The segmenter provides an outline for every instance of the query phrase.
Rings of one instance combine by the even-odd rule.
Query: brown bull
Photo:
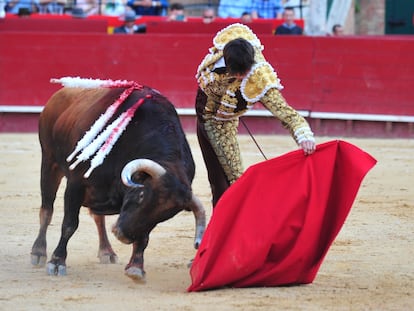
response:
[[[54,202],[61,179],[65,176],[67,181],[64,197],[64,214],[60,240],[47,265],[48,274],[66,275],[67,243],[78,227],[80,206],[89,207],[96,224],[99,236],[99,257],[101,262],[116,262],[117,257],[108,240],[105,225],[105,215],[119,214],[119,218],[113,227],[113,231],[117,238],[125,243],[132,243],[133,247],[132,255],[124,271],[130,277],[137,280],[145,280],[143,253],[148,243],[150,231],[160,222],[167,220],[183,210],[193,211],[196,221],[195,247],[199,246],[205,225],[205,215],[203,207],[192,192],[191,185],[195,172],[195,166],[189,146],[173,105],[163,96],[151,88],[128,84],[118,87],[99,87],[93,88],[65,87],[58,91],[51,97],[40,116],[39,125],[39,136],[42,152],[41,175],[41,189],[42,203],[40,211],[40,228],[38,236],[33,245],[31,254],[33,265],[41,266],[46,263],[46,230],[52,219]],[[91,133],[96,120],[110,109],[116,101],[119,105],[99,131],[100,135],[105,133],[105,125],[109,134],[104,142],[87,152],[99,137],[86,143],[84,147],[77,151],[76,147],[88,131]],[[93,164],[96,158],[100,159],[99,164]]]

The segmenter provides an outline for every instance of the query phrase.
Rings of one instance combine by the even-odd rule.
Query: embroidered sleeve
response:
[[[302,142],[307,140],[314,141],[314,136],[308,123],[298,112],[288,105],[286,101],[280,92],[276,89],[272,87],[261,99],[261,103],[277,118],[282,122],[283,126],[289,130],[292,136],[298,144],[302,143]]]

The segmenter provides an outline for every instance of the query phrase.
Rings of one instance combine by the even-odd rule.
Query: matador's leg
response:
[[[226,175],[231,183],[235,182],[243,173],[243,167],[241,159],[240,150],[237,138],[237,134],[238,120],[221,121],[210,119],[205,121],[205,128],[209,139],[213,148]]]

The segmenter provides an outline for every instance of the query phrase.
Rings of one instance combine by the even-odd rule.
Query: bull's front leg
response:
[[[70,238],[76,230],[78,226],[79,222],[78,214],[76,217],[70,217],[73,215],[67,216],[65,214],[61,230],[61,236],[58,245],[54,251],[50,260],[47,265],[47,273],[50,275],[66,275],[66,266],[67,248],[67,244]],[[79,214],[79,208],[78,211]]]
[[[129,262],[125,268],[125,274],[136,282],[145,283],[144,259],[144,251],[148,244],[149,239],[149,235],[147,235],[133,243],[133,248],[132,255]]]
[[[67,246],[69,240],[77,229],[79,224],[79,213],[83,198],[84,192],[84,188],[76,184],[68,182],[65,192],[64,201],[64,216],[61,229],[61,236],[58,244],[52,255],[51,259],[47,265],[47,273],[50,275],[66,275],[66,268]]]

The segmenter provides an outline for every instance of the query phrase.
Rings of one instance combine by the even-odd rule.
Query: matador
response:
[[[243,167],[237,137],[239,118],[250,109],[259,102],[276,117],[291,134],[296,143],[304,150],[305,154],[311,154],[315,149],[315,143],[314,136],[308,123],[303,117],[288,104],[280,92],[283,87],[273,67],[267,62],[262,53],[264,48],[257,36],[245,25],[237,23],[228,26],[217,33],[213,40],[213,45],[199,66],[197,71],[196,78],[199,86],[196,99],[197,127],[197,134],[207,171],[212,193],[213,207],[227,188],[240,177],[243,172]],[[232,55],[226,57],[223,52],[228,44],[241,38],[252,46],[252,64],[248,66],[248,70],[237,75],[229,68]],[[245,55],[235,54],[235,63],[242,62]]]

